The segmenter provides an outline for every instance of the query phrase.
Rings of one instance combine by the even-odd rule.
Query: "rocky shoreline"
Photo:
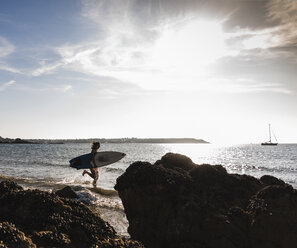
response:
[[[188,157],[177,154],[168,153],[153,165],[147,162],[137,162],[132,164],[123,175],[118,178],[115,188],[118,192],[124,206],[129,225],[128,231],[133,239],[141,241],[147,248],[162,248],[166,247],[175,248],[257,248],[292,248],[297,246],[297,190],[277,178],[270,176],[264,176],[259,179],[246,175],[228,174],[225,168],[220,165],[196,165]]]
[[[100,218],[100,216],[94,213],[84,204],[68,197],[71,192],[63,191],[57,194],[35,190],[24,190],[22,187],[11,181],[2,181],[0,184],[0,247],[18,248],[47,247],[72,247],[77,248],[86,247],[144,247],[138,242],[120,237],[109,224]],[[63,197],[57,196],[62,195]]]
[[[110,224],[104,221],[99,215],[92,212],[88,206],[76,200],[77,196],[69,186],[55,193],[44,192],[39,190],[26,190],[12,181],[0,181],[0,248],[9,247],[131,247],[164,248],[292,248],[297,246],[297,190],[283,181],[271,176],[264,176],[259,179],[246,175],[228,174],[225,168],[220,165],[194,164],[189,157],[178,154],[168,153],[153,164],[146,162],[135,162],[128,167],[124,174],[118,178],[115,188],[118,192],[124,206],[129,225],[128,229],[131,239],[127,239],[118,235]]]

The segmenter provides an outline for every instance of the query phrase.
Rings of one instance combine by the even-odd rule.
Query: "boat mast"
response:
[[[269,141],[271,144],[271,131],[270,122],[269,125]]]
[[[269,141],[271,144],[271,126],[269,122]]]
[[[272,146],[273,145],[274,146],[278,144],[277,142],[278,142],[276,138],[274,133],[271,128],[271,124],[269,122],[269,141],[268,141],[260,144],[263,145],[271,145]],[[271,131],[276,141],[276,143],[273,143],[271,137]]]

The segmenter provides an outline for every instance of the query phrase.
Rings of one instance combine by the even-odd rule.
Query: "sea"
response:
[[[109,222],[119,234],[124,236],[129,237],[127,230],[128,224],[122,203],[114,188],[117,178],[124,173],[127,167],[134,162],[139,161],[147,161],[153,163],[169,152],[178,153],[188,156],[197,164],[220,164],[224,166],[229,173],[246,174],[259,178],[264,175],[271,175],[279,178],[297,188],[297,144],[280,144],[277,146],[262,146],[258,144],[234,145],[194,144],[158,144],[136,143],[102,143],[99,151],[117,151],[126,153],[126,156],[118,162],[99,169],[99,180],[96,188],[93,187],[92,180],[88,175],[82,176],[82,170],[77,170],[69,166],[69,160],[82,154],[89,153],[91,144],[81,143],[70,144],[69,142],[64,144],[0,144],[0,181],[11,179],[27,189],[39,189],[53,192],[66,186],[71,186],[79,196],[79,200],[87,204],[105,220]]]

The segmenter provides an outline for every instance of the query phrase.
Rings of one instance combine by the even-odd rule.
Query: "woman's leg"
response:
[[[93,175],[92,179],[93,178],[94,179],[93,184],[95,187],[97,182],[97,181],[99,177],[99,175],[98,168],[93,168],[95,169],[91,169],[91,171]]]
[[[84,176],[86,174],[87,174],[94,179],[94,174],[89,172],[86,170],[84,170],[82,174]],[[91,172],[92,172],[92,171],[91,170]]]

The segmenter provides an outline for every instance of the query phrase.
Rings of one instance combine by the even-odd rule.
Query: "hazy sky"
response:
[[[293,0],[182,0],[53,0],[49,1],[29,0],[0,1],[0,136],[15,138],[78,138],[101,137],[109,138],[128,137],[185,137],[202,138],[211,142],[246,143],[266,141],[268,137],[268,123],[271,123],[279,142],[297,142],[297,1]]]

